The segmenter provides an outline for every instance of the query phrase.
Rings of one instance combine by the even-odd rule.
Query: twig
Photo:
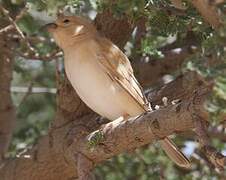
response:
[[[29,36],[25,38],[30,42],[28,43],[52,43],[50,40],[44,37],[40,36]],[[20,40],[20,36],[19,36],[16,34],[7,34],[7,37],[13,40]]]
[[[23,103],[29,96],[32,92],[33,82],[33,80],[28,87],[28,91],[26,93],[23,97],[18,106],[17,107],[17,108],[21,106],[22,103],[23,105]]]
[[[5,33],[15,28],[14,27],[13,25],[9,25],[5,27],[1,29],[0,30],[0,34]]]
[[[21,53],[20,51],[16,51],[16,53],[17,55],[26,59],[33,60],[46,61],[50,61],[56,59],[60,57],[62,57],[62,53],[61,51],[53,52],[49,54],[48,54],[45,56],[41,56],[36,53],[34,56],[33,54]]]
[[[22,31],[20,29],[16,23],[16,20],[12,20],[14,19],[9,15],[9,11],[7,10],[0,4],[0,9],[7,18],[9,21],[14,27],[18,33],[24,41],[28,47],[31,52],[34,53],[35,53],[35,51],[33,47],[32,47],[27,39],[24,35]],[[17,20],[22,17],[25,11],[24,9],[22,12],[22,13],[19,14],[16,18]]]
[[[17,22],[26,14],[28,9],[27,5],[25,5],[25,6],[15,18],[15,22]]]
[[[11,51],[14,51],[17,55],[26,59],[33,60],[50,61],[56,59],[60,57],[62,57],[62,51],[58,48],[56,48],[53,52],[49,53],[44,56],[40,56],[36,51],[36,53],[27,51],[23,53],[24,52],[19,51],[15,51],[15,49],[11,49]],[[36,43],[46,43],[50,44],[53,43],[44,37],[38,37],[32,36],[30,37],[26,37],[27,41],[31,44]],[[8,36],[11,39],[15,40],[19,40],[20,38],[19,36],[14,34],[15,35],[8,34],[7,38]]]
[[[16,17],[14,21],[15,23],[19,21],[24,15],[27,11],[29,9],[25,6]],[[5,33],[13,29],[15,29],[15,26],[11,24],[5,27],[0,30],[0,34],[3,33]],[[2,7],[1,11],[2,10],[3,12],[4,9],[0,4],[0,7]],[[8,13],[7,9],[6,12]]]

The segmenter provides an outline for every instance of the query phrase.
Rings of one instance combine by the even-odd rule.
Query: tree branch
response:
[[[16,177],[25,180],[36,180],[41,179],[45,180],[70,178],[77,177],[76,169],[78,161],[78,155],[81,154],[87,158],[94,164],[96,164],[120,153],[155,141],[165,136],[190,129],[194,127],[192,115],[195,109],[198,114],[205,116],[202,104],[205,96],[209,92],[209,88],[198,88],[199,92],[199,96],[192,97],[194,88],[184,89],[186,91],[185,95],[190,93],[190,100],[184,100],[177,104],[168,106],[142,116],[142,117],[131,119],[127,121],[116,120],[105,125],[97,131],[94,131],[100,126],[96,120],[95,114],[91,111],[87,114],[87,107],[75,96],[73,91],[68,83],[62,84],[61,85],[58,102],[61,102],[56,115],[56,118],[48,135],[40,139],[39,143],[30,150],[28,150],[15,159],[6,162],[5,166],[0,169],[0,176],[4,180],[13,180],[12,173]],[[93,140],[98,133],[99,131],[102,135],[97,144],[93,148],[89,146],[91,138]],[[174,99],[174,97],[177,92],[174,92],[169,99]],[[159,97],[160,100],[162,96],[160,93],[156,93]],[[182,84],[177,78],[178,83]],[[77,101],[77,105],[73,104]],[[93,133],[88,133],[93,131]]]
[[[165,74],[170,74],[181,68],[182,65],[187,58],[195,53],[197,50],[196,46],[198,46],[199,42],[192,31],[188,31],[186,37],[182,40],[184,41],[179,40],[167,45],[160,48],[159,50],[164,54],[164,58],[160,59],[154,59],[151,57],[141,57],[135,56],[136,59],[133,58],[132,63],[136,76],[143,87],[149,87],[162,78]]]
[[[9,21],[13,26],[21,37],[26,44],[30,51],[34,53],[35,53],[34,49],[30,44],[26,37],[25,37],[23,33],[20,29],[18,25],[17,26],[16,21],[23,16],[27,9],[26,8],[25,6],[24,10],[21,11],[21,15],[20,13],[16,18],[17,18],[15,21],[11,16],[10,18],[9,11],[7,10],[0,4],[0,9],[5,16],[6,16]]]
[[[136,76],[138,80],[142,85],[144,88],[148,87],[159,79],[163,76],[167,74],[169,74],[175,71],[181,67],[185,59],[189,57],[189,56],[193,54],[189,47],[183,47],[179,52],[175,50],[171,50],[164,52],[165,58],[158,60],[153,60],[153,59],[148,62],[142,61],[136,61],[132,62]]]
[[[196,118],[195,123],[195,131],[199,138],[199,140],[201,147],[202,152],[204,153],[206,157],[213,166],[217,168],[221,171],[222,171],[225,169],[226,165],[226,156],[223,155],[214,148],[210,143],[210,139],[207,133],[207,128],[205,120],[203,120],[200,116],[196,116],[199,118]]]
[[[119,119],[109,123],[105,125],[100,129],[88,135],[85,142],[81,147],[81,151],[90,159],[91,159],[95,162],[100,162],[107,159],[112,157],[120,153],[136,148],[163,138],[172,134],[190,129],[194,127],[192,115],[194,109],[199,109],[198,114],[203,114],[202,102],[200,100],[200,104],[193,104],[194,100],[181,102],[175,105],[169,105],[169,106],[143,115],[137,118],[133,118],[125,121]],[[102,136],[102,138],[93,149],[87,146],[93,137],[100,133]],[[206,94],[205,90],[202,95],[200,93],[202,99]],[[133,130],[136,129],[136,131]]]
[[[219,13],[218,13],[216,8],[215,5],[210,3],[209,0],[191,0],[191,1],[194,6],[199,12],[203,17],[206,22],[216,29],[220,27],[221,23],[220,17]]]
[[[190,98],[192,93],[193,93],[199,89],[207,89],[211,91],[213,84],[208,82],[208,83],[199,75],[195,72],[191,71],[179,76],[173,81],[159,88],[155,89],[151,91],[147,94],[148,99],[155,105],[163,105],[162,98],[166,97],[168,102],[172,102],[172,103],[183,100],[186,100]]]
[[[91,161],[83,155],[82,154],[78,154],[77,172],[78,174],[79,180],[90,180],[94,179],[94,177],[92,173],[91,172],[94,167],[94,165],[92,161]]]
[[[9,54],[8,51],[5,51],[5,43],[6,43],[3,36],[1,34],[0,36],[0,163],[1,165],[1,161],[8,149],[12,135],[15,124],[16,116],[15,110],[11,97],[10,91],[11,79],[12,81],[13,67],[14,62],[13,59],[12,54]]]
[[[127,121],[123,121],[119,119],[102,126],[99,130],[92,132],[94,133],[87,134],[87,130],[96,123],[93,119],[93,115],[87,115],[80,118],[80,122],[78,125],[78,119],[62,126],[54,127],[55,129],[47,136],[42,138],[34,148],[20,155],[17,159],[9,161],[5,165],[0,171],[0,176],[4,179],[13,180],[16,176],[18,180],[21,176],[25,180],[31,179],[36,180],[40,179],[45,180],[56,179],[74,178],[78,176],[74,168],[76,168],[76,161],[78,164],[78,155],[82,155],[95,165],[118,154],[153,142],[171,134],[194,128],[194,122],[192,116],[195,108],[197,114],[202,115],[203,113],[203,108],[202,104],[205,96],[208,91],[204,90],[199,93],[198,104],[196,99],[191,98],[190,101],[183,101],[177,104],[173,105],[145,114],[140,117],[131,119]],[[90,146],[90,142],[99,132],[101,137],[96,145],[92,147]],[[59,172],[54,170],[60,168],[60,172]],[[55,173],[50,173],[52,170]],[[62,116],[57,118],[63,118]],[[89,168],[89,172],[92,170]],[[83,126],[81,123],[82,120]]]

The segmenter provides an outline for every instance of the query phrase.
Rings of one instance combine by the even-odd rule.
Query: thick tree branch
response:
[[[7,44],[8,46],[8,42],[5,40],[3,35],[0,35],[0,163],[1,165],[1,161],[8,149],[15,123],[16,116],[15,114],[15,110],[11,97],[10,90],[10,86],[12,78],[13,70],[13,59],[12,54],[10,54],[6,49]],[[0,25],[0,27],[4,25],[4,20]]]
[[[202,104],[207,91],[203,89],[200,93],[198,99],[191,98],[190,101],[183,101],[177,104],[166,107],[144,115],[140,117],[131,119],[127,121],[116,120],[105,125],[99,130],[87,135],[87,130],[96,123],[93,119],[93,115],[87,115],[80,118],[84,123],[83,125],[77,121],[72,121],[67,124],[57,127],[52,131],[51,135],[42,138],[39,142],[33,149],[22,154],[15,160],[10,161],[1,169],[0,174],[3,179],[12,180],[16,177],[23,177],[23,180],[34,179],[32,180],[41,179],[45,180],[62,179],[73,177],[78,177],[75,169],[78,158],[81,154],[91,162],[97,164],[124,151],[130,150],[155,141],[171,134],[187,130],[193,128],[194,126],[193,116],[194,110],[200,115],[204,115]],[[99,141],[95,146],[91,147],[90,142],[95,138],[98,131],[101,135]],[[59,173],[54,171],[60,167]],[[57,117],[61,119],[62,117]]]
[[[48,135],[40,139],[38,144],[30,150],[26,151],[17,158],[9,161],[4,165],[0,171],[0,175],[2,179],[12,180],[21,177],[25,180],[36,180],[41,179],[46,180],[72,178],[77,177],[76,169],[79,155],[85,156],[92,164],[96,164],[122,152],[147,144],[178,131],[182,131],[193,128],[193,117],[194,111],[201,116],[206,117],[202,104],[204,95],[209,92],[209,88],[201,88],[195,83],[189,84],[193,87],[183,89],[187,95],[185,100],[174,105],[170,105],[138,118],[133,119],[121,122],[118,120],[101,127],[100,131],[103,137],[93,149],[89,145],[94,133],[88,134],[99,127],[95,114],[85,106],[74,92],[69,83],[67,81],[60,85],[58,102],[60,102],[55,120]],[[174,85],[178,88],[183,84],[181,78],[175,80]],[[162,89],[166,90],[172,88],[172,84],[168,84],[170,85],[167,89],[167,85],[163,88],[159,90],[164,93]],[[197,93],[197,89],[200,95],[195,98],[187,98]],[[167,97],[174,100],[176,92]],[[156,92],[157,99],[161,100],[162,95]],[[89,172],[93,167],[88,165],[85,171]]]
[[[77,171],[79,179],[80,180],[90,180],[94,179],[94,177],[92,173],[91,174],[93,167],[94,169],[94,165],[92,161],[90,160],[85,156],[80,153],[79,155],[78,153],[77,168],[78,166]]]
[[[158,81],[165,75],[167,74],[171,74],[177,70],[181,68],[182,65],[189,56],[193,55],[197,50],[197,45],[198,47],[200,42],[199,42],[192,31],[188,31],[186,37],[182,40],[184,41],[178,40],[172,43],[162,47],[159,50],[163,53],[164,57],[165,58],[159,59],[154,59],[151,57],[140,57],[136,56],[132,59],[132,63],[136,76],[143,87],[149,87]]]
[[[162,98],[166,97],[168,102],[172,102],[172,103],[190,98],[191,94],[198,90],[199,89],[209,89],[209,92],[212,88],[212,83],[208,83],[200,76],[195,72],[191,71],[179,76],[173,81],[161,87],[149,92],[147,95],[149,100],[150,101],[155,105],[163,105]]]
[[[84,154],[95,162],[100,162],[125,151],[127,151],[155,141],[170,135],[176,132],[179,132],[194,128],[193,113],[194,108],[199,115],[203,114],[203,100],[206,94],[206,90],[200,93],[201,102],[199,98],[199,103],[193,103],[198,99],[193,99],[190,101],[186,101],[160,109],[150,113],[145,114],[140,117],[127,120],[129,121],[124,121],[119,119],[104,125],[101,129],[94,132],[87,136],[87,141],[83,145],[81,150]],[[97,135],[95,134],[101,134],[102,138],[94,148],[89,148],[87,144]],[[133,130],[136,129],[136,131]]]
[[[165,58],[158,60],[156,60],[150,59],[149,62],[141,61],[136,61],[132,63],[134,68],[135,73],[138,80],[142,85],[145,89],[145,87],[151,87],[149,86],[158,80],[163,76],[167,74],[169,74],[179,69],[182,65],[186,58],[193,54],[189,47],[185,47],[178,50],[180,51],[175,50],[171,50],[164,52]]]
[[[215,167],[222,171],[225,169],[226,165],[226,157],[216,150],[210,143],[210,139],[207,132],[207,125],[205,121],[200,116],[196,116],[199,117],[195,119],[195,131],[199,138],[198,138],[200,143],[201,149],[204,154],[210,163]]]

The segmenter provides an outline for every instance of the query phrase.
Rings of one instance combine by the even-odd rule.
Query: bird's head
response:
[[[66,16],[60,15],[62,16],[58,17],[56,21],[52,23],[50,23],[44,26],[47,28],[47,29],[53,36],[57,44],[63,49],[69,46],[74,44],[80,40],[85,39],[85,38],[94,36],[98,33],[97,32],[94,26],[89,20],[82,17],[74,16]]]

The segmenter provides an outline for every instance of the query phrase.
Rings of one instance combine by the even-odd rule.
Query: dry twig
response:
[[[44,61],[49,61],[62,57],[62,52],[60,51],[56,51],[55,53],[55,51],[51,53],[46,55],[47,56],[41,56],[38,54],[37,53],[33,55],[34,54],[21,53],[20,51],[16,51],[16,54],[21,57],[29,60],[33,60]]]
[[[35,49],[32,47],[27,39],[24,35],[23,33],[18,26],[16,22],[17,21],[23,16],[26,11],[26,9],[22,10],[20,14],[18,16],[17,15],[15,20],[9,15],[9,11],[6,9],[0,4],[0,9],[2,12],[7,18],[12,25],[16,30],[17,31],[21,38],[26,44],[29,50],[33,53],[35,53]]]

